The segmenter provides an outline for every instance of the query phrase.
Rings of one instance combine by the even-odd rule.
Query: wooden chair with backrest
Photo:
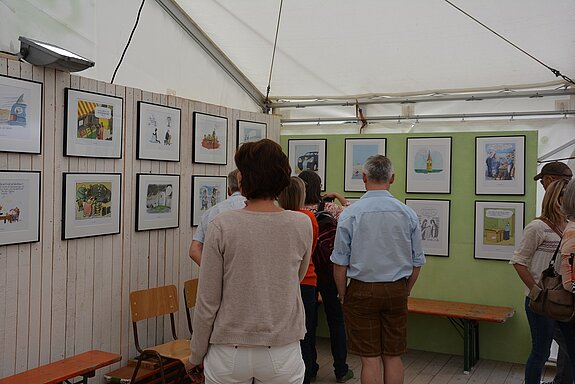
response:
[[[184,365],[190,355],[190,339],[178,339],[176,333],[175,314],[179,309],[177,289],[174,285],[170,285],[131,292],[130,294],[131,316],[133,325],[134,339],[136,348],[140,354],[133,377],[135,378],[142,360],[147,357],[155,357],[159,360],[160,368],[162,375],[162,382],[165,382],[162,358],[180,360]],[[139,345],[138,330],[137,323],[155,317],[162,317],[169,314],[172,334],[174,340],[159,345],[143,348]],[[183,377],[186,371],[182,369]]]
[[[190,331],[190,335],[193,334],[192,320],[191,315],[191,310],[195,307],[196,303],[198,284],[199,279],[195,279],[189,280],[184,282],[184,298],[186,306],[186,311],[189,333]]]

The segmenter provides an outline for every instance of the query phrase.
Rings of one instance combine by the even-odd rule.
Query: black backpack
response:
[[[333,250],[335,237],[337,226],[337,220],[329,212],[325,211],[325,203],[323,200],[319,205],[315,215],[318,225],[318,238],[315,250],[312,255],[312,259],[314,264],[316,274],[318,278],[318,283],[324,283],[333,282],[333,264],[330,259],[331,254]]]

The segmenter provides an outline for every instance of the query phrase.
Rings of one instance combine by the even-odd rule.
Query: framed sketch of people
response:
[[[40,172],[36,171],[0,171],[0,246],[23,243],[38,242],[40,239],[40,203],[41,199],[40,182]]]
[[[194,112],[193,117],[194,126],[193,135],[193,163],[216,164],[227,165],[227,152],[228,118],[206,114],[198,112]]]
[[[180,153],[181,109],[139,101],[138,106],[137,154],[137,159],[142,159],[168,161],[180,161]]]
[[[449,194],[451,185],[451,137],[438,137],[434,138],[426,137],[420,137],[416,138],[407,138],[406,161],[407,166],[406,173],[406,193],[426,193]]]
[[[108,158],[122,158],[123,114],[123,98],[67,88],[65,88],[65,109],[66,113],[64,135],[64,156]]]
[[[136,194],[137,198],[136,221],[136,231],[141,231],[158,229],[177,228],[179,225],[179,206],[180,176],[169,174],[158,174],[138,173],[136,180]]]
[[[345,139],[345,156],[344,191],[349,192],[365,192],[366,190],[362,179],[363,169],[363,165],[368,157],[375,155],[386,155],[386,139],[377,139]]]
[[[474,251],[474,258],[481,259],[510,260],[514,250],[520,242],[522,237],[524,224],[524,202],[497,202],[475,201],[475,228]]]
[[[314,139],[310,140],[306,139],[288,139],[288,156],[290,165],[292,169],[292,175],[295,176],[299,175],[303,171],[312,171],[317,173],[320,177],[322,182],[321,188],[322,192],[326,190],[326,153],[327,139]]]
[[[422,246],[426,255],[441,256],[449,256],[450,208],[450,200],[434,200],[412,199],[406,199],[405,203],[415,211],[418,217],[421,229],[421,240]]]
[[[32,81],[13,78],[0,75],[0,152],[11,152],[41,154],[41,148],[42,96],[43,87],[42,83]]]
[[[476,137],[476,194],[517,195],[524,195],[525,135],[519,135],[517,136],[481,137]]]
[[[227,193],[227,177],[223,176],[192,176],[192,221],[191,225],[196,226],[200,224],[201,218],[206,211],[220,202],[226,199]]]
[[[241,120],[237,120],[237,144],[236,148],[242,144],[246,142],[251,142],[260,140],[266,138],[267,132],[267,124],[263,123]]]
[[[121,173],[63,173],[63,207],[62,230],[62,239],[66,240],[86,237],[116,234],[120,233],[121,185]]]

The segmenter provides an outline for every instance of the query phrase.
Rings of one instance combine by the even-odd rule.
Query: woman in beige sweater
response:
[[[305,368],[301,355],[299,340],[303,339],[306,331],[303,305],[298,285],[306,274],[312,249],[312,227],[309,218],[297,212],[283,210],[275,204],[275,199],[289,183],[291,171],[288,160],[278,143],[265,139],[257,142],[244,143],[238,150],[235,157],[241,192],[247,199],[246,208],[219,214],[209,225],[202,255],[197,301],[194,316],[190,363],[194,367],[204,365],[205,383],[279,383],[302,383]]]

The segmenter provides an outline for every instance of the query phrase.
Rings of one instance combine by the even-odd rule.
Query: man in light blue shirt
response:
[[[401,357],[406,351],[407,298],[419,274],[420,268],[426,261],[421,244],[421,232],[416,213],[391,195],[389,189],[394,180],[393,168],[390,160],[382,155],[370,156],[364,165],[362,178],[367,190],[361,199],[344,210],[340,215],[331,259],[334,264],[334,276],[340,300],[343,305],[349,352],[360,356],[362,363],[361,383],[403,384],[404,370]],[[381,366],[382,360],[384,370],[382,374]],[[346,286],[348,277],[351,283]]]
[[[228,174],[227,179],[227,193],[229,197],[225,200],[208,209],[202,216],[200,223],[194,235],[189,251],[189,255],[193,261],[200,265],[201,259],[201,255],[203,248],[204,239],[207,231],[208,225],[219,213],[229,210],[241,209],[245,207],[246,198],[241,195],[239,187],[238,176],[239,171],[236,169]]]

